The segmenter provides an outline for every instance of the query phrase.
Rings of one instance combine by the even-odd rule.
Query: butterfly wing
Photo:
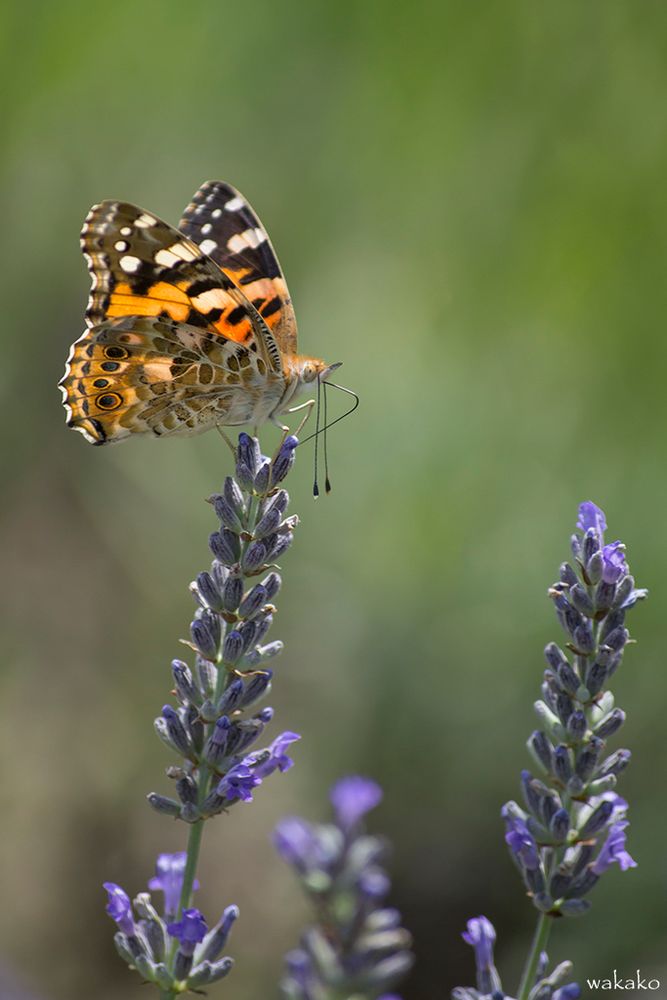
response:
[[[263,395],[266,409],[281,395],[283,382],[280,351],[267,324],[237,285],[194,243],[155,216],[129,204],[107,200],[91,210],[83,227],[81,243],[92,277],[92,291],[86,315],[89,330],[73,345],[61,385],[69,423],[95,443],[117,440],[133,432],[191,433],[213,423],[247,422],[239,417],[249,408],[250,419],[266,419],[262,411],[252,408]],[[211,398],[221,395],[219,420],[211,409]],[[194,413],[187,408],[197,397],[209,395],[208,401],[194,404]]]
[[[117,441],[136,433],[151,433],[156,436],[195,433],[218,424],[231,425],[250,423],[257,419],[259,401],[266,400],[271,410],[273,397],[267,387],[267,367],[262,358],[243,344],[222,337],[217,333],[168,318],[148,316],[127,316],[106,321],[90,329],[72,348],[63,385],[67,422],[95,444]],[[275,397],[279,398],[282,389],[276,379]]]
[[[231,185],[218,181],[208,181],[201,186],[186,209],[179,225],[179,230],[216,262],[251,301],[271,329],[282,352],[293,354],[297,349],[297,325],[287,286],[276,255],[265,229],[244,197]]]

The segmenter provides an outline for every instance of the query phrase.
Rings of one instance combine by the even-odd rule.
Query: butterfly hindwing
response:
[[[276,256],[265,229],[248,203],[238,191],[230,185],[220,181],[209,181],[201,186],[186,209],[179,225],[180,231],[216,262],[225,273],[243,292],[256,308],[271,329],[281,351],[287,353],[297,353],[297,332],[296,321],[287,286]]]
[[[267,379],[267,365],[259,355],[244,345],[201,327],[191,326],[170,318],[127,316],[106,321],[88,330],[72,347],[62,384],[68,423],[96,445],[121,440],[133,433],[150,433],[160,436],[176,433],[195,433],[217,424],[243,424],[251,421],[259,399],[267,398],[269,410],[282,391],[280,381]]]

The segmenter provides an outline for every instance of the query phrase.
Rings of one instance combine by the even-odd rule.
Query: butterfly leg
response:
[[[236,449],[230,439],[227,435],[222,428],[221,424],[216,424],[216,429],[219,433],[227,445],[230,449],[235,459],[236,459]]]

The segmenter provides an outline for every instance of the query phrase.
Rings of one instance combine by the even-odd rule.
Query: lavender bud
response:
[[[262,501],[259,509],[260,513],[260,517],[264,517],[268,513],[273,510],[278,510],[281,515],[286,511],[289,503],[289,496],[286,490],[280,488],[276,493]]]
[[[614,602],[616,590],[615,584],[605,582],[603,578],[597,586],[595,594],[595,605],[598,612],[608,610]]]
[[[262,583],[266,591],[266,598],[269,602],[276,596],[281,586],[282,580],[278,573],[272,572],[266,576]]]
[[[227,633],[224,640],[222,652],[222,660],[226,665],[233,666],[238,662],[243,653],[243,638],[239,631],[232,630]]]
[[[262,660],[271,659],[283,652],[284,644],[281,640],[276,640],[265,645],[259,650]]]
[[[234,960],[230,957],[225,957],[210,965],[208,978],[207,982],[212,983],[220,980],[228,975],[234,965]],[[188,986],[193,985],[189,978],[188,982]]]
[[[286,478],[294,462],[295,456],[295,450],[298,444],[298,440],[293,434],[285,438],[273,463],[271,469],[271,485],[276,486]]]
[[[227,716],[222,716],[216,723],[213,732],[207,741],[204,750],[204,757],[208,764],[214,768],[218,766],[227,754],[227,750],[229,734],[232,724]]]
[[[214,532],[209,539],[209,546],[215,558],[225,565],[230,566],[237,562],[240,557],[240,553],[241,549],[239,536],[225,527],[218,532]]]
[[[197,784],[193,778],[189,775],[185,775],[177,781],[175,787],[177,793],[183,804],[189,803],[194,804],[197,800],[198,789]]]
[[[231,612],[235,612],[239,606],[243,595],[243,583],[241,578],[236,575],[230,575],[225,583],[222,596],[223,604],[226,611]]]
[[[197,954],[197,961],[214,961],[225,947],[233,925],[239,916],[239,908],[232,904],[225,909],[221,918],[217,925],[211,929],[203,941]]]
[[[263,613],[261,616],[255,619],[255,623],[257,627],[257,630],[255,638],[255,643],[260,643],[270,628],[273,622],[273,615],[270,613]]]
[[[209,661],[201,657],[197,656],[196,661],[196,665],[200,689],[205,697],[210,696],[215,689],[217,681],[217,668]]]
[[[219,715],[230,714],[240,706],[243,698],[244,688],[243,682],[240,678],[236,678],[228,685],[220,698],[216,707]]]
[[[561,582],[565,584],[570,588],[578,585],[578,578],[574,570],[570,564],[564,561],[560,568],[559,574]]]
[[[574,705],[572,699],[565,693],[561,692],[557,697],[556,702],[556,708],[558,716],[562,724],[566,725],[568,720],[574,711]]]
[[[577,743],[582,740],[587,730],[587,724],[585,715],[581,710],[576,710],[569,716],[566,727],[567,733],[571,742]]]
[[[556,870],[549,883],[549,894],[556,900],[560,899],[566,894],[572,883],[572,878],[570,873],[564,871]]]
[[[585,621],[574,629],[572,634],[573,642],[578,652],[589,656],[595,649],[595,640],[592,627],[590,621]]]
[[[252,437],[244,432],[239,433],[237,453],[237,462],[246,466],[254,476],[255,475],[262,458],[258,439]]]
[[[606,647],[616,651],[622,650],[629,638],[629,633],[627,629],[623,627],[618,627],[610,632],[604,639],[604,644]]]
[[[242,649],[243,653],[246,653],[255,643],[258,629],[256,623],[253,621],[244,621],[238,630],[243,642]]]
[[[173,660],[171,665],[172,669],[172,673],[179,698],[182,702],[189,702],[197,704],[202,700],[194,684],[192,674],[189,668],[183,661],[177,660]]]
[[[528,741],[528,748],[531,752],[534,758],[547,775],[553,771],[553,758],[552,747],[544,733],[539,730],[535,730]]]
[[[595,733],[601,740],[605,740],[619,730],[625,721],[626,716],[623,710],[615,708],[606,716],[600,724],[595,727]]]
[[[276,509],[270,509],[259,521],[253,532],[253,537],[258,540],[275,532],[281,523],[282,515],[280,511]]]
[[[548,664],[553,668],[554,672],[558,672],[559,667],[563,664],[569,664],[568,660],[563,652],[555,642],[551,642],[545,647],[544,654]]]
[[[157,812],[168,816],[176,817],[180,815],[180,804],[175,800],[156,793],[149,793],[147,799],[152,808]]]
[[[582,554],[584,563],[588,564],[593,554],[599,551],[600,545],[598,534],[596,530],[590,527],[586,532],[582,546]]]
[[[581,682],[577,674],[568,661],[559,665],[557,674],[558,679],[565,691],[572,695],[576,696],[581,686]]]
[[[570,545],[571,549],[574,559],[578,562],[582,562],[582,552],[581,539],[577,534],[573,534],[570,539]]]
[[[596,660],[589,668],[586,678],[586,687],[591,697],[599,693],[608,677],[609,671],[608,666]]]
[[[221,626],[219,617],[207,609],[204,609],[200,617],[194,619],[190,627],[191,640],[198,651],[205,659],[213,661],[217,658],[221,635]]]
[[[267,549],[264,541],[257,541],[251,543],[245,551],[242,558],[241,564],[243,572],[247,575],[251,575],[257,572],[265,562],[267,557]]]
[[[236,477],[242,489],[249,493],[252,493],[254,489],[254,476],[249,467],[241,462],[237,462],[236,467]]]
[[[532,776],[528,770],[521,771],[521,785],[525,803],[529,811],[538,816],[541,814],[541,807],[542,797],[547,791],[546,786]]]
[[[575,769],[577,776],[586,782],[591,778],[595,770],[604,745],[602,740],[594,735],[589,742],[583,746],[577,755]]]
[[[592,617],[595,612],[595,608],[585,589],[577,581],[570,589],[569,593],[570,599],[577,610],[588,617]]]
[[[554,750],[554,771],[555,775],[562,784],[566,785],[572,775],[572,766],[569,751],[567,747],[561,744]]]
[[[279,533],[271,549],[270,554],[271,560],[278,560],[287,550],[291,546],[293,539],[292,530],[284,533]]]
[[[232,477],[228,476],[224,479],[223,490],[224,497],[236,513],[241,521],[245,514],[245,507],[244,498],[241,490]]]
[[[631,752],[626,749],[619,749],[606,758],[602,763],[599,770],[600,777],[608,775],[618,775],[624,771],[630,762],[631,756]]]
[[[205,605],[214,611],[218,611],[222,610],[221,592],[210,574],[203,570],[197,577],[196,582],[196,592]]]
[[[166,726],[166,730],[170,741],[174,748],[184,757],[189,758],[192,753],[192,747],[188,735],[178,714],[171,706],[165,705],[162,710],[162,717]]]
[[[570,819],[568,811],[563,808],[559,808],[554,813],[551,818],[549,825],[550,832],[556,842],[564,842],[568,835],[570,828]]]
[[[596,585],[601,580],[604,564],[602,554],[600,551],[596,551],[591,557],[586,566],[586,575],[591,584]]]
[[[617,607],[621,608],[626,600],[627,600],[634,589],[635,581],[631,575],[626,575],[617,583],[613,603]]]
[[[216,494],[209,498],[214,507],[216,514],[224,527],[237,534],[243,530],[243,525],[242,521],[234,507],[224,495]]]
[[[609,633],[624,625],[626,616],[626,610],[621,608],[615,608],[606,617],[601,627],[600,634],[601,640],[605,642]]]
[[[267,693],[270,687],[272,676],[272,670],[264,670],[253,674],[245,687],[243,699],[243,707],[246,708],[258,701],[262,697]]]
[[[270,474],[271,467],[269,462],[265,461],[263,465],[259,469],[255,476],[254,483],[254,490],[257,494],[262,495],[266,494],[269,488]]]
[[[252,618],[262,609],[266,602],[267,598],[266,588],[261,583],[254,586],[251,590],[247,592],[240,604],[238,612],[240,617],[248,619]]]
[[[189,702],[184,709],[184,725],[189,735],[194,748],[198,755],[202,750],[204,741],[204,725],[197,708],[193,703]]]
[[[614,802],[607,800],[603,800],[594,810],[579,830],[579,836],[583,841],[597,834],[607,823],[615,807]]]
[[[265,727],[264,721],[260,719],[251,719],[234,724],[230,734],[228,749],[228,755],[234,754],[237,755],[242,753],[247,749],[258,739]]]

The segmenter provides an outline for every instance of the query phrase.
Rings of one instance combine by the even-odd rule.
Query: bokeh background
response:
[[[469,916],[485,912],[499,928],[498,961],[512,991],[534,921],[503,843],[498,807],[517,792],[547,640],[560,637],[546,591],[567,551],[579,500],[592,497],[607,510],[612,536],[626,540],[635,574],[653,595],[631,618],[640,645],[630,648],[615,691],[629,718],[622,740],[635,754],[621,789],[632,803],[630,847],[641,867],[603,879],[587,919],[557,926],[551,956],[574,958],[579,978],[638,968],[662,977],[667,927],[664,622],[667,587],[665,426],[667,167],[667,10],[661,1],[427,3],[161,2],[87,4],[66,0],[3,6],[2,299],[3,490],[1,532],[5,620],[0,685],[2,964],[45,1000],[146,996],[113,952],[100,882],[114,878],[134,893],[145,886],[157,851],[182,847],[185,829],[151,813],[143,798],[150,789],[167,791],[165,750],[151,730],[192,612],[187,583],[206,563],[212,512],[203,501],[229,469],[228,455],[217,435],[96,450],[65,428],[57,385],[69,345],[80,334],[89,281],[76,241],[91,203],[106,197],[129,199],[174,222],[202,180],[223,177],[243,190],[268,227],[291,285],[305,351],[345,362],[340,378],[361,394],[361,409],[330,434],[334,494],[312,502],[310,455],[301,456],[290,487],[303,526],[287,558],[276,633],[286,644],[272,698],[279,726],[303,733],[296,768],[206,831],[200,904],[212,919],[231,900],[243,910],[231,950],[239,962],[226,990],[238,1000],[275,996],[283,952],[295,943],[307,914],[295,884],[269,846],[271,826],[285,812],[326,817],[328,785],[344,772],[364,772],[380,780],[387,796],[371,823],[393,841],[394,898],[415,936],[418,964],[402,992],[406,1000],[446,997],[451,986],[472,980],[472,956],[458,934]]]

